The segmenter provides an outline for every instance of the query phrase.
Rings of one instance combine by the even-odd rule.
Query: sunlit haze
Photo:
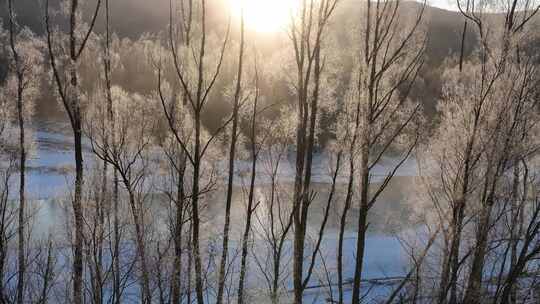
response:
[[[283,30],[291,19],[291,15],[295,13],[298,8],[298,2],[294,0],[228,0],[232,13],[235,18],[240,18],[242,14],[242,8],[243,8],[245,24],[248,29],[259,32],[274,32]]]
[[[540,304],[540,0],[0,0],[0,303],[73,303],[268,304],[389,303]]]

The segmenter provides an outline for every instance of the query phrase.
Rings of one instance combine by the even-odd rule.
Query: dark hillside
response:
[[[412,93],[412,97],[422,100],[426,113],[430,116],[434,115],[437,100],[441,90],[441,65],[447,60],[455,59],[459,53],[464,19],[459,12],[449,11],[433,7],[426,7],[425,14],[426,26],[428,38],[425,63],[415,89]],[[169,16],[169,0],[117,0],[111,2],[112,27],[119,37],[134,40],[146,33],[155,34],[166,30]],[[350,30],[351,24],[358,23],[357,17],[360,13],[361,7],[356,0],[348,0],[341,3],[334,17],[333,31],[339,33],[338,38],[339,43],[347,44],[347,34]],[[26,25],[39,34],[43,34],[43,2],[34,0],[17,0],[16,9],[20,23]],[[225,10],[222,6],[222,0],[212,0],[217,2],[213,5],[208,5],[209,11],[209,26],[215,29],[222,30],[226,21]],[[150,75],[136,75],[137,81],[124,79],[119,82],[129,90],[140,91],[139,85],[142,80],[149,79]],[[465,39],[465,56],[471,55],[477,42],[476,35],[471,29]],[[51,110],[57,108],[50,102],[51,98],[43,98],[41,103],[37,108],[39,113],[46,110],[46,116],[53,115]],[[420,4],[415,2],[402,2],[401,7],[401,14],[417,10]],[[86,15],[85,19],[89,18],[94,9],[95,1],[84,1]],[[225,103],[220,103],[219,109],[215,109],[209,115],[223,116],[227,111]],[[5,74],[5,67],[0,56],[0,80]],[[3,6],[0,12],[0,20],[6,18],[6,11]],[[58,8],[59,0],[51,0],[51,7]],[[101,31],[103,27],[98,21],[97,32]],[[266,53],[273,53],[275,49],[268,47]],[[209,120],[211,124],[219,120],[214,117]],[[268,46],[262,44],[258,46],[264,49]],[[531,51],[536,52],[534,47]],[[267,45],[276,45],[271,43]]]

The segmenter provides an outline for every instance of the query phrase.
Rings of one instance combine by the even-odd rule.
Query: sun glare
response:
[[[284,29],[291,19],[291,17],[296,11],[298,4],[297,0],[228,0],[230,4],[233,15],[237,18],[240,18],[243,7],[244,14],[245,27],[258,32],[276,32]]]

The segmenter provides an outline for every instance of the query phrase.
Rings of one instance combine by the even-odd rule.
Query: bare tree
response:
[[[265,141],[265,136],[260,136],[260,133],[257,127],[257,119],[261,113],[259,102],[260,93],[259,84],[259,79],[257,63],[255,61],[255,72],[253,106],[250,119],[249,140],[248,148],[250,152],[250,159],[251,163],[250,176],[246,209],[246,220],[241,241],[241,253],[240,272],[238,282],[238,291],[237,295],[239,304],[244,303],[245,299],[244,291],[245,289],[245,281],[247,269],[248,249],[249,240],[251,236],[253,216],[260,202],[255,200],[257,165],[259,160],[259,156]]]
[[[13,229],[17,219],[16,214],[17,210],[14,208],[9,200],[10,196],[10,188],[12,185],[12,178],[15,173],[17,165],[16,162],[17,158],[15,146],[18,144],[9,139],[15,135],[14,128],[11,123],[14,114],[10,105],[11,99],[8,94],[6,88],[0,86],[0,136],[1,140],[0,149],[2,153],[0,172],[0,302],[5,303],[10,302],[9,282],[10,274],[8,269],[9,257],[9,253],[8,246],[17,233]],[[3,38],[3,31],[0,29],[0,38]]]
[[[242,96],[242,82],[244,59],[245,40],[244,9],[242,6],[241,10],[240,25],[240,38],[238,54],[238,68],[236,76],[236,84],[234,92],[231,135],[230,137],[229,160],[227,191],[225,210],[225,221],[223,231],[222,252],[219,269],[218,285],[217,304],[221,304],[223,301],[223,294],[226,280],[225,276],[229,247],[230,216],[235,172],[236,150],[238,136],[239,114]],[[241,278],[239,285],[239,303],[242,303],[243,299],[241,294],[243,289],[242,284],[243,278]]]
[[[327,26],[338,1],[334,0],[314,1],[303,1],[299,11],[299,16],[295,16],[291,26],[290,35],[294,51],[294,58],[296,73],[295,86],[297,102],[296,141],[296,156],[293,204],[294,208],[294,240],[293,269],[294,303],[299,304],[303,302],[303,293],[311,276],[314,262],[313,258],[304,277],[305,241],[308,215],[313,195],[311,187],[312,166],[317,126],[317,117],[319,109],[319,99],[321,76],[324,67],[323,41]],[[318,248],[314,252],[315,257]]]
[[[227,44],[229,39],[229,29],[230,21],[221,44],[218,49],[213,67],[209,65],[207,21],[207,0],[202,0],[197,4],[189,2],[188,8],[189,22],[187,28],[188,39],[178,43],[174,38],[176,34],[172,26],[172,16],[169,35],[169,44],[172,60],[176,74],[176,81],[180,82],[187,110],[192,124],[189,137],[185,138],[178,127],[175,110],[179,108],[175,96],[168,101],[163,91],[162,70],[161,63],[158,67],[158,89],[164,113],[172,133],[185,154],[187,159],[193,168],[192,173],[191,194],[190,198],[191,204],[191,232],[192,252],[194,263],[196,298],[199,304],[204,303],[204,288],[202,262],[200,246],[200,228],[199,201],[201,194],[205,192],[201,187],[201,173],[204,157],[210,145],[215,138],[226,126],[231,120],[227,121],[205,140],[201,116],[208,103],[212,91],[220,74]],[[196,33],[191,32],[191,21],[198,17]],[[195,33],[199,41],[198,45],[190,41],[195,39]],[[191,54],[197,54],[196,58]]]
[[[490,231],[498,220],[496,203],[501,188],[500,184],[504,181],[504,175],[514,163],[513,159],[524,157],[520,153],[528,154],[537,149],[535,145],[518,149],[527,137],[523,134],[530,134],[530,128],[535,126],[527,117],[537,106],[537,102],[531,93],[535,90],[537,81],[527,76],[523,77],[517,76],[512,72],[513,68],[507,63],[505,63],[504,73],[499,80],[497,87],[493,89],[494,95],[491,100],[501,103],[496,105],[497,111],[490,119],[495,118],[493,125],[489,127],[492,132],[482,137],[482,144],[485,148],[485,153],[482,160],[483,178],[480,188],[480,193],[477,199],[480,205],[476,221],[475,243],[472,255],[472,263],[468,286],[465,292],[464,302],[473,301],[480,293],[486,260],[489,252],[489,243]],[[485,138],[492,140],[488,143]]]
[[[148,269],[145,216],[145,203],[147,191],[147,180],[151,163],[149,152],[154,126],[150,118],[152,108],[148,106],[148,99],[137,94],[129,95],[116,86],[112,91],[113,109],[116,128],[114,137],[110,136],[111,129],[102,130],[104,124],[99,120],[109,116],[103,106],[96,105],[96,110],[89,114],[88,136],[91,140],[93,151],[99,158],[115,167],[119,174],[127,192],[134,226],[137,248],[137,254],[141,269],[141,299],[143,303],[151,303],[152,295],[150,287],[150,269]]]
[[[83,185],[83,175],[84,171],[82,145],[82,115],[79,77],[77,71],[77,66],[81,55],[92,32],[101,4],[101,0],[97,0],[96,7],[90,24],[85,33],[81,33],[80,23],[79,0],[68,1],[70,6],[69,15],[69,32],[68,43],[69,54],[61,54],[58,42],[54,43],[55,36],[52,28],[49,11],[49,1],[46,0],[46,7],[45,20],[50,63],[58,93],[68,117],[73,131],[75,162],[76,166],[75,183],[75,188],[73,200],[73,209],[75,221],[75,238],[73,252],[73,303],[78,304],[83,303],[83,219],[81,198]],[[62,36],[60,44],[66,43]],[[66,69],[66,73],[60,69]]]
[[[178,141],[173,136],[169,136],[165,145],[165,153],[175,174],[171,172],[173,179],[176,174],[176,198],[173,197],[171,192],[170,199],[176,204],[176,214],[174,224],[174,243],[175,259],[171,282],[171,300],[173,304],[179,304],[181,300],[181,287],[182,261],[182,240],[186,215],[188,212],[188,195],[186,192],[187,171],[188,160],[187,155]],[[191,37],[194,7],[193,6],[193,1],[182,1],[176,2],[170,1],[169,30],[169,42],[172,44],[178,44],[180,39],[185,45],[191,45]],[[190,133],[184,120],[186,113],[178,110],[175,104],[171,103],[170,113],[172,118],[169,123],[174,125],[180,133],[185,136]],[[176,25],[174,19],[175,13],[173,3],[178,3],[181,17],[181,23]],[[181,102],[184,107],[188,101],[185,91],[181,94]]]
[[[361,301],[360,288],[364,259],[365,243],[368,226],[368,213],[397,171],[408,158],[418,142],[421,119],[421,110],[420,103],[409,98],[410,93],[423,61],[425,36],[422,30],[422,25],[425,3],[416,11],[405,11],[401,7],[401,2],[367,1],[366,6],[362,11],[365,22],[360,28],[358,56],[354,56],[356,64],[351,79],[349,88],[352,92],[354,105],[348,115],[352,117],[344,121],[351,121],[349,140],[350,152],[358,155],[358,164],[350,166],[349,185],[353,182],[354,167],[358,168],[358,184],[359,216],[357,225],[356,255],[352,295],[352,303],[356,304]],[[396,160],[390,167],[379,186],[372,190],[371,183],[372,171],[375,166],[381,164],[392,150],[397,152]],[[343,227],[347,214],[352,193],[348,190],[341,222]],[[410,14],[415,17],[405,19],[404,14]],[[343,302],[342,290],[339,296]],[[342,258],[338,251],[338,260]]]
[[[114,303],[119,304],[121,299],[120,284],[120,262],[119,249],[120,245],[119,208],[119,181],[117,169],[113,167],[113,184],[112,195],[113,229],[114,237],[112,257],[113,293]],[[112,131],[109,135],[114,139],[115,135],[114,131],[115,127],[112,96],[112,62],[110,16],[109,0],[105,0],[105,41],[103,49],[103,72],[105,85],[107,105],[108,126]],[[106,199],[108,179],[107,178],[107,162],[103,161],[102,200],[104,203]],[[107,212],[110,216],[110,205],[107,207],[102,204],[100,210],[99,220],[98,222],[102,228],[102,233],[104,230],[104,213]],[[100,237],[99,254],[102,255],[102,237]],[[106,137],[106,146],[109,141]]]
[[[37,256],[36,261],[35,271],[39,277],[39,279],[43,284],[35,290],[38,292],[36,303],[43,304],[49,303],[50,293],[54,286],[56,277],[55,276],[55,268],[57,264],[57,260],[55,257],[55,252],[54,243],[50,235],[49,238],[44,242],[38,243],[39,253],[35,255]]]
[[[491,217],[495,198],[497,185],[513,158],[515,133],[518,132],[522,114],[523,102],[528,102],[520,94],[514,95],[513,89],[504,96],[508,99],[498,107],[503,111],[511,111],[498,114],[497,130],[493,133],[492,138],[500,138],[502,144],[498,146],[487,146],[485,151],[486,161],[485,175],[480,198],[481,206],[477,220],[476,242],[472,255],[472,266],[467,288],[465,292],[464,301],[468,303],[478,303],[482,283],[483,271],[487,252],[488,234],[493,221]],[[495,70],[483,68],[482,79],[492,78],[495,85],[487,85],[484,96],[489,96],[492,92],[504,87],[506,76],[512,75],[512,65],[521,61],[519,36],[523,34],[527,24],[540,8],[540,5],[529,2],[513,1],[509,7],[505,7],[506,17],[502,28],[491,24],[486,17],[486,5],[473,2],[474,11],[462,11],[460,2],[458,1],[461,13],[475,24],[480,35],[480,61],[482,66],[495,65]],[[498,94],[497,94],[494,99],[498,99]]]
[[[262,274],[267,286],[269,298],[273,304],[279,303],[280,296],[284,293],[286,282],[289,278],[287,271],[288,259],[286,244],[293,222],[293,208],[287,205],[288,191],[286,183],[280,176],[280,170],[284,164],[289,147],[293,143],[294,131],[294,118],[289,108],[284,108],[273,120],[261,119],[260,128],[261,136],[265,139],[262,148],[261,164],[263,168],[264,176],[269,179],[269,186],[261,190],[263,198],[260,203],[262,205],[255,214],[257,224],[253,229],[256,236],[263,240],[262,248],[256,246],[253,250],[253,256],[256,266]]]
[[[524,110],[535,108],[534,89],[536,81],[530,72],[525,56],[519,52],[524,42],[522,30],[535,10],[527,11],[520,15],[518,23],[507,19],[514,13],[507,13],[505,23],[489,18],[485,4],[467,1],[467,10],[461,13],[476,26],[480,37],[479,50],[468,61],[460,57],[457,66],[447,68],[442,98],[438,105],[442,120],[427,149],[432,168],[425,171],[431,180],[427,191],[437,211],[439,221],[445,225],[445,240],[437,299],[438,303],[477,303],[483,295],[483,280],[486,269],[486,260],[497,254],[499,246],[506,246],[508,252],[513,251],[511,244],[493,239],[509,204],[508,197],[515,197],[509,201],[515,201],[517,191],[513,189],[505,199],[499,200],[505,191],[508,171],[513,166],[514,176],[519,175],[516,165],[524,157],[535,150],[534,145],[525,144],[533,127],[528,116],[535,110]],[[472,245],[469,249],[463,241],[468,226],[473,230]],[[462,269],[467,262],[471,264],[471,271],[466,275]],[[467,284],[462,293],[458,282],[464,278]],[[511,239],[520,228],[508,228]],[[502,269],[507,267],[503,261],[498,275],[503,276]],[[493,268],[499,267],[497,262],[490,262]],[[519,177],[514,177],[514,189]],[[515,254],[512,259],[511,265],[515,265]],[[515,218],[518,212],[510,217]]]
[[[28,29],[19,29],[16,21],[15,11],[12,0],[8,0],[7,5],[9,16],[9,43],[11,51],[11,62],[10,66],[14,76],[7,80],[7,88],[12,91],[16,105],[17,120],[19,132],[18,142],[19,190],[18,227],[18,262],[17,285],[17,303],[23,303],[25,298],[25,280],[27,263],[25,249],[25,228],[27,217],[25,210],[26,203],[25,194],[27,150],[29,145],[27,142],[28,135],[25,129],[25,121],[28,121],[31,115],[32,105],[33,100],[36,97],[39,83],[37,78],[41,71],[41,56],[39,48],[40,46],[38,41]]]
[[[185,188],[188,186],[184,182],[187,178],[189,173],[186,167],[187,164],[185,155],[175,139],[168,136],[160,145],[165,155],[167,172],[163,186],[166,188],[162,190],[171,205],[170,233],[174,246],[173,252],[174,258],[170,280],[171,298],[172,302],[180,302],[183,291],[182,278],[185,274],[184,272],[183,255],[187,248],[185,238],[187,241],[186,226],[190,220],[188,195]]]
[[[24,211],[25,203],[25,173],[26,159],[23,111],[23,100],[24,78],[24,73],[20,65],[20,59],[15,44],[15,24],[12,0],[8,0],[9,17],[10,45],[15,66],[17,81],[17,113],[19,125],[19,144],[20,154],[19,158],[20,166],[19,210],[18,222],[18,239],[19,243],[18,256],[19,261],[18,266],[17,303],[23,303],[24,291],[25,264],[24,231],[24,220],[25,215]]]

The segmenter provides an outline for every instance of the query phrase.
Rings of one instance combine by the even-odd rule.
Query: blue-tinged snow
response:
[[[34,230],[35,235],[44,237],[51,235],[65,238],[66,214],[70,205],[62,203],[73,188],[74,160],[72,138],[69,126],[38,127],[34,132],[35,142],[34,150],[28,165],[27,182],[27,194],[36,211]],[[408,270],[408,262],[407,255],[396,237],[377,230],[370,233],[367,239],[363,273],[365,279],[403,276]],[[331,275],[327,278],[322,273],[321,259],[317,258],[317,264],[308,286],[336,284],[335,259],[338,235],[337,218],[338,210],[332,210],[321,248],[321,254]],[[355,223],[357,210],[353,205],[344,243],[344,280],[349,283],[353,278],[356,241],[356,230]],[[313,183],[320,184],[319,197],[323,202],[326,195],[324,186],[330,181],[330,171],[334,166],[331,159],[321,153],[315,155],[313,163]],[[237,202],[233,209],[232,222],[231,256],[237,256],[235,263],[239,265],[238,249],[245,211],[244,202]],[[207,221],[202,229],[210,236],[218,236],[223,224],[221,204],[211,204],[208,209]],[[292,182],[294,177],[294,153],[289,153],[288,157],[283,160],[278,171],[278,178],[283,182]],[[246,288],[253,290],[262,289],[263,277],[251,257]],[[238,160],[236,164],[236,176],[235,185],[239,188],[247,183],[251,167],[250,160]],[[305,294],[306,303],[326,303],[330,287],[309,288]],[[376,183],[386,176],[398,161],[394,159],[384,159],[381,165],[375,166],[373,170],[372,182]],[[265,165],[266,157],[263,153],[257,169],[257,186],[262,189],[269,183],[268,167]],[[417,169],[415,159],[408,159],[396,173],[396,177],[412,178],[416,175]],[[310,217],[311,224],[308,233],[313,236],[317,233],[323,205],[316,203]],[[372,288],[369,296],[373,300],[389,292],[394,285],[381,285]],[[285,245],[283,260],[284,267],[290,268],[291,263],[292,245],[289,239]],[[85,147],[85,167],[89,168],[92,164],[93,158],[87,141]],[[253,252],[264,253],[264,240],[255,237]],[[386,199],[384,208],[394,208],[400,204],[399,200],[391,197]],[[337,182],[342,183],[346,182],[347,162],[344,162]],[[227,162],[223,161],[218,167],[225,177]],[[307,246],[306,267],[309,262],[310,246],[308,239]],[[350,283],[345,286],[345,295],[350,297]],[[137,302],[138,291],[131,290],[134,302]],[[286,284],[287,289],[292,290],[292,283],[289,279]],[[334,298],[337,298],[337,287],[333,286]],[[284,300],[292,298],[292,294],[283,295]],[[256,236],[257,221],[254,221],[254,231]],[[160,212],[166,212],[167,208],[161,208]],[[259,303],[265,303],[262,298]],[[382,209],[381,214],[387,213]],[[375,207],[374,213],[378,212]]]

